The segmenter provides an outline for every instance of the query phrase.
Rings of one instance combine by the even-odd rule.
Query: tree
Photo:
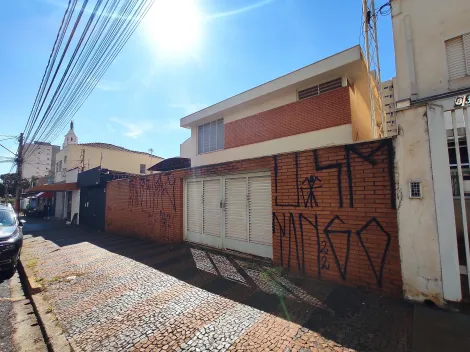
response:
[[[0,179],[2,180],[4,187],[4,193],[6,192],[5,191],[12,195],[16,194],[16,188],[18,177],[19,176],[15,173],[9,173],[11,174],[6,174],[0,175]],[[25,179],[22,179],[20,183],[20,187],[22,192],[27,189],[30,188],[30,184],[29,180]]]

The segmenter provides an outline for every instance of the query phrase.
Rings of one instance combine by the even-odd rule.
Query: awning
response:
[[[171,158],[165,159],[156,164],[149,168],[147,169],[150,171],[167,171],[180,169],[187,168],[191,167],[191,159],[187,158],[177,157],[173,157],[175,158]]]
[[[36,195],[36,198],[51,198],[53,197],[53,193],[51,192],[41,192]]]
[[[59,183],[51,184],[36,186],[26,190],[25,191],[24,193],[47,192],[57,192],[68,191],[79,190],[78,186],[76,182],[72,183]]]

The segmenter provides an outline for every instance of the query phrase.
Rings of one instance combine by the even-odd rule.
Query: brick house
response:
[[[181,157],[191,158],[191,167],[125,180],[109,182],[106,193],[106,230],[150,238],[160,241],[175,242],[188,241],[226,250],[231,250],[269,258],[286,269],[352,285],[360,285],[392,295],[400,295],[402,287],[395,196],[394,169],[394,143],[392,139],[373,140],[368,97],[368,73],[360,48],[356,46],[233,97],[181,119],[181,127],[191,128],[191,138],[181,145]]]

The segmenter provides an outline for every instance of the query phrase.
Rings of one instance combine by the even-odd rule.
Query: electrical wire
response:
[[[31,111],[24,130],[23,133],[26,134],[26,130],[30,127],[30,131],[34,124],[32,120],[37,111],[37,107],[39,102],[42,98],[43,93],[53,67],[62,42],[64,36],[66,32],[77,2],[77,0],[74,0],[74,3],[72,11],[70,11],[71,0],[69,0],[67,7],[65,12],[59,29],[45,70]]]
[[[77,45],[57,87],[53,96],[49,102],[35,132],[27,134],[27,139],[33,140],[38,139],[46,141],[53,141],[71,119],[86,100],[115,58],[120,52],[143,18],[148,12],[153,4],[154,0],[125,0],[123,5],[116,11],[117,6],[122,0],[108,0],[99,13],[103,0],[97,0],[95,7],[81,35]],[[43,100],[36,111],[41,112],[52,85],[52,81]],[[27,148],[25,156],[32,151]],[[69,17],[64,16],[66,25]],[[54,73],[53,81],[55,79],[58,69]],[[58,65],[62,63],[64,52]],[[37,119],[29,125],[34,126]],[[70,44],[70,38],[66,44]],[[113,3],[108,7],[110,1]],[[77,21],[74,27],[76,29]]]
[[[41,111],[46,101],[47,96],[48,96],[56,77],[66,54],[71,43],[85,9],[87,4],[88,4],[88,0],[84,0],[82,6],[75,22],[60,59],[48,88],[45,97],[42,101],[41,105],[38,109],[38,113]],[[31,124],[31,129],[26,136],[25,139],[28,140],[32,129],[39,115],[36,115],[36,117],[33,121],[32,126]],[[44,121],[44,117],[40,122],[38,127],[34,135],[30,140],[34,140],[35,135],[40,128]]]

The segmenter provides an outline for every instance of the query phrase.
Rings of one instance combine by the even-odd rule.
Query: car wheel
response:
[[[6,280],[10,279],[14,275],[16,271],[16,267],[13,266],[13,267],[7,269],[0,272],[1,278],[2,280]]]

